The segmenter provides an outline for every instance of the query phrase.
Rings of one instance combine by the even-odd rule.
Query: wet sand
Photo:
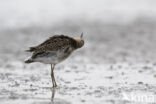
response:
[[[122,104],[151,104],[156,102],[156,80],[155,76],[156,72],[156,45],[156,22],[154,21],[146,21],[148,20],[140,21],[137,20],[133,22],[128,24],[102,23],[96,21],[91,23],[87,22],[81,23],[75,23],[68,25],[68,21],[63,24],[59,24],[55,26],[50,26],[46,27],[42,26],[35,26],[23,28],[8,29],[4,30],[0,30],[0,77],[0,104],[70,104]],[[56,89],[51,88],[50,65],[46,65],[38,63],[28,64],[30,65],[24,64],[24,60],[31,54],[24,52],[29,46],[34,46],[45,40],[48,37],[58,33],[68,34],[71,36],[75,36],[81,33],[83,30],[85,38],[85,46],[81,49],[73,53],[71,57],[67,60],[56,66],[55,70],[55,75],[58,86]],[[135,95],[138,97],[146,96],[140,100],[133,98]]]

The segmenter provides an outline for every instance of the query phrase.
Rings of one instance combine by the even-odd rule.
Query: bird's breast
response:
[[[62,61],[69,57],[73,51],[74,50],[70,47],[69,47],[67,48],[66,48],[62,50],[59,51],[57,55],[59,61]]]

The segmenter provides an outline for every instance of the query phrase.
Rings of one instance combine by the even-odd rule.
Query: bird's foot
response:
[[[58,86],[55,84],[53,84],[53,88],[56,88]]]

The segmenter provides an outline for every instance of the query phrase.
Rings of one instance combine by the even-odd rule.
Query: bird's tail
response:
[[[35,62],[30,58],[26,60],[25,59],[25,63],[29,64],[30,63]]]
[[[36,48],[35,47],[31,47],[27,50],[25,51],[28,52],[32,52],[36,50]]]

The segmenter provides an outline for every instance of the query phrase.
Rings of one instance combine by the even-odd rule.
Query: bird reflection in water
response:
[[[51,104],[54,104],[54,100],[56,89],[55,87],[52,87],[51,92],[52,93],[51,96]]]

